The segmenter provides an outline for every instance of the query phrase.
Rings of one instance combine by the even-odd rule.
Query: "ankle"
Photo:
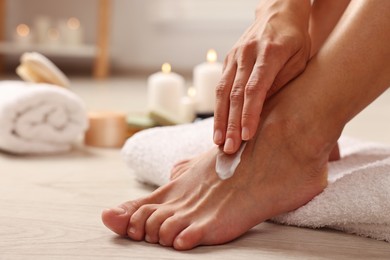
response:
[[[330,154],[333,148],[334,148],[341,133],[340,129],[326,123],[326,121],[312,116],[310,113],[303,114],[299,113],[278,113],[276,110],[275,113],[271,113],[261,128],[263,132],[268,133],[266,138],[279,138],[281,142],[289,143],[292,153],[297,154],[304,160],[317,161],[321,162],[321,164],[326,165]]]

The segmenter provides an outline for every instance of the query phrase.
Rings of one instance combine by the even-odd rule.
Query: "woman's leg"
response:
[[[131,238],[174,247],[180,250],[189,249],[201,244],[206,245],[225,243],[239,236],[257,224],[275,215],[290,211],[307,203],[326,186],[326,169],[328,157],[344,126],[349,120],[390,86],[390,18],[387,13],[390,8],[390,1],[370,0],[352,1],[341,21],[317,55],[313,57],[304,73],[268,101],[265,107],[263,121],[259,126],[257,136],[249,142],[243,154],[241,163],[233,177],[224,181],[220,180],[214,172],[217,147],[198,159],[189,167],[182,167],[185,172],[171,182],[144,198],[124,203],[117,208],[103,212],[103,220],[107,227],[117,233]]]
[[[314,56],[318,51],[326,40],[335,27],[351,0],[315,0],[312,5],[309,26],[309,33],[311,40],[311,52],[310,57]]]

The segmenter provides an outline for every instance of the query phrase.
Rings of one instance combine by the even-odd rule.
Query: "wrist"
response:
[[[255,19],[259,19],[263,18],[264,14],[268,12],[275,13],[279,13],[279,12],[283,13],[287,12],[303,18],[309,21],[310,14],[311,10],[311,0],[276,0],[270,1],[261,1],[257,6],[255,10]]]

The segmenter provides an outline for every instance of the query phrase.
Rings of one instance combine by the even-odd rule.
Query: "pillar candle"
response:
[[[185,82],[183,77],[175,73],[171,72],[171,67],[168,63],[164,63],[162,67],[162,71],[151,75],[148,79],[148,108],[149,112],[162,110],[167,113],[171,114],[172,116],[179,117],[180,105],[180,99],[184,96],[185,90]]]
[[[192,97],[186,96],[181,98],[180,119],[181,118],[182,123],[188,123],[192,122],[195,118],[195,103],[193,99],[190,98]]]
[[[47,34],[51,26],[51,19],[45,16],[39,16],[34,19],[34,30],[36,34],[36,39],[37,43],[44,44],[48,43],[47,42]]]
[[[54,46],[60,45],[61,43],[61,35],[60,30],[56,27],[50,27],[47,33],[47,44]]]
[[[60,26],[62,35],[64,39],[64,43],[68,45],[75,46],[81,45],[83,42],[83,29],[81,25],[80,20],[75,17],[70,17],[67,21],[63,21]]]
[[[197,113],[202,114],[209,114],[214,112],[215,100],[215,90],[216,86],[221,78],[222,74],[222,64],[217,61],[217,53],[213,50],[209,50],[207,54],[207,62],[197,65],[194,69],[193,75],[194,81],[194,86],[196,90],[196,109]]]
[[[25,24],[19,24],[16,28],[16,33],[15,31],[14,39],[17,44],[26,45],[31,44],[32,42],[32,34],[29,26]]]

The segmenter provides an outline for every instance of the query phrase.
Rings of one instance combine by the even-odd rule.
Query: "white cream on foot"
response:
[[[218,152],[216,160],[216,172],[220,179],[224,180],[229,178],[233,176],[235,171],[239,164],[241,160],[241,156],[246,146],[246,142],[242,142],[240,149],[234,154],[230,155],[226,154],[221,150]]]

